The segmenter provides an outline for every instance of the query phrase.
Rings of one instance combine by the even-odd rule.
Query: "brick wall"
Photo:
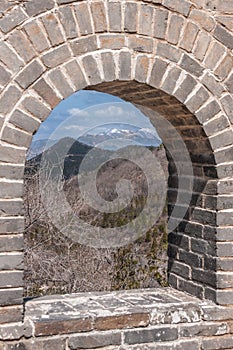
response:
[[[232,132],[233,114],[232,1],[176,0],[142,1],[96,1],[46,0],[12,1],[2,0],[0,6],[0,186],[0,305],[0,323],[22,327],[23,303],[23,235],[24,225],[22,196],[25,155],[33,134],[59,102],[74,92],[84,88],[89,88],[114,94],[136,104],[160,113],[177,129],[189,150],[195,175],[194,189],[190,189],[193,197],[188,213],[175,232],[171,233],[169,239],[169,279],[172,286],[202,298],[210,299],[222,305],[231,305],[233,298],[233,184]],[[176,175],[170,158],[169,202],[171,210],[176,192]]]

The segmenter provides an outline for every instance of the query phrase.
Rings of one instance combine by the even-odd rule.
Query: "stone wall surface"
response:
[[[220,305],[229,305],[229,313],[223,320],[231,320],[231,306],[233,302],[233,171],[233,32],[233,0],[227,0],[183,0],[131,1],[89,0],[84,1],[66,0],[39,0],[17,1],[1,0],[0,7],[0,214],[0,332],[2,339],[10,332],[12,341],[24,335],[23,314],[23,237],[24,225],[22,195],[25,155],[33,135],[55,106],[63,99],[80,89],[87,88],[114,94],[136,104],[160,113],[178,130],[189,151],[195,177],[194,187],[188,190],[193,194],[189,210],[176,231],[169,235],[169,282],[174,288],[187,292],[201,299],[209,299]],[[192,345],[194,349],[227,349],[233,348],[229,321],[226,333],[206,334],[201,345],[199,340],[182,340],[184,345],[179,345],[174,337],[174,349],[182,349]],[[170,161],[169,205],[172,209],[177,192],[175,172]],[[151,349],[156,348],[150,343],[153,335],[142,335],[135,330],[135,337]],[[128,348],[140,349],[139,344],[134,348],[133,335],[127,334]],[[20,345],[0,345],[4,349],[25,349]],[[106,348],[124,349],[124,345],[109,343]],[[67,347],[67,341],[60,337],[59,342],[61,349]],[[156,345],[157,349],[171,349],[170,345]],[[77,349],[76,340],[70,340],[70,348]],[[56,348],[57,339],[51,339],[51,348]],[[46,348],[42,340],[38,348]]]

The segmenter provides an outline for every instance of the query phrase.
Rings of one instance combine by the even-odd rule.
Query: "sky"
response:
[[[119,98],[109,94],[86,90],[82,90],[73,94],[69,97],[61,102],[59,104],[51,113],[45,122],[44,121],[33,138],[33,141],[45,139],[57,140],[67,136],[75,138],[81,137],[83,134],[99,132],[106,130],[113,122],[115,128],[118,124],[120,129],[122,130],[123,124],[148,130],[158,138],[158,135],[155,129],[147,117],[146,117],[134,106],[130,103],[126,102]]]

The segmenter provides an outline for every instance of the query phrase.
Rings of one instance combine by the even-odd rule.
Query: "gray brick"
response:
[[[192,267],[198,267],[200,268],[202,264],[202,260],[200,256],[200,255],[190,252],[182,250],[180,250],[179,259],[182,262]]]
[[[217,288],[223,289],[226,288],[232,288],[233,286],[233,274],[228,272],[226,273],[218,273],[217,276]]]
[[[163,4],[164,6],[169,8],[170,9],[180,13],[185,16],[187,16],[189,13],[191,6],[191,5],[188,1],[184,0],[163,0]]]
[[[35,0],[30,0],[30,1],[25,3],[24,6],[26,10],[30,17],[31,16],[37,15],[53,8],[54,6],[54,0],[39,0],[41,1]]]
[[[180,329],[180,336],[182,337],[186,337],[193,338],[196,336],[207,336],[222,335],[226,333],[227,333],[227,323],[216,323],[214,322],[208,323],[203,322],[199,324],[186,324],[181,326]]]
[[[189,99],[186,103],[187,108],[192,112],[194,112],[200,108],[201,106],[202,105],[208,100],[210,96],[208,92],[205,88],[201,87],[199,89],[194,96]]]
[[[34,21],[27,23],[24,27],[25,30],[35,48],[38,52],[42,52],[50,47],[49,41],[48,40],[44,29],[43,28],[42,24],[40,24],[40,22],[34,20]]]
[[[13,289],[13,288],[11,289],[0,289],[0,305],[2,306],[19,305],[23,303],[23,288],[17,288]],[[13,338],[15,341],[17,337],[13,336]],[[14,322],[13,330],[14,328],[16,329],[15,324]],[[3,326],[1,326],[1,330],[3,331]],[[1,340],[1,336],[0,334],[0,338]]]
[[[128,52],[121,52],[119,58],[119,80],[130,80],[131,78],[131,54]]]
[[[208,12],[193,8],[191,12],[190,17],[193,21],[199,24],[200,26],[208,31],[210,31],[214,28],[215,24],[215,21],[212,16],[210,16]]]
[[[167,37],[167,41],[173,44],[177,44],[179,40],[181,31],[182,28],[184,23],[184,19],[181,17],[175,14],[171,14],[173,15],[171,16],[168,28]]]
[[[172,341],[177,339],[178,337],[178,332],[176,328],[168,327],[158,327],[158,328],[133,331],[126,331],[125,334],[125,343],[128,344],[138,344],[155,342],[164,341]]]
[[[16,183],[8,182],[0,182],[0,194],[1,198],[13,198],[18,197],[18,198],[22,196],[23,192],[23,185],[22,183],[14,182]]]
[[[181,51],[170,45],[165,43],[160,42],[160,43],[157,44],[157,55],[175,62],[178,62],[181,56]]]
[[[218,103],[214,100],[210,102],[202,108],[196,113],[196,116],[200,123],[202,124],[208,121],[214,117],[217,114],[221,111],[221,109]]]
[[[231,55],[226,55],[222,61],[220,62],[215,71],[215,73],[219,78],[223,80],[224,79],[227,77],[232,69],[233,63],[233,59]]]
[[[24,326],[22,322],[16,324],[15,323],[11,324],[2,325],[0,329],[0,339],[3,340],[16,340],[22,338],[24,334]]]
[[[19,6],[17,7],[8,13],[0,19],[0,28],[4,33],[8,33],[9,32],[27,19],[27,17]]]
[[[6,252],[19,251],[23,251],[24,247],[24,239],[23,235],[19,234],[15,234],[17,235],[5,235],[7,236],[1,235],[0,238],[0,252]]]
[[[213,149],[214,150],[224,147],[232,145],[233,136],[233,132],[232,130],[228,130],[218,135],[211,137],[210,142]]]
[[[116,68],[113,56],[111,52],[106,52],[101,54],[102,61],[104,72],[104,80],[107,81],[114,81],[116,78]]]
[[[5,114],[11,111],[19,99],[21,95],[21,93],[19,89],[15,86],[11,85],[3,94],[0,99],[0,109],[1,113]]]
[[[0,269],[3,270],[23,270],[23,253],[10,253],[6,254],[2,253],[0,255]],[[20,286],[21,286],[24,284],[22,283]]]
[[[59,9],[59,13],[60,19],[65,31],[66,35],[67,38],[69,39],[76,38],[78,35],[77,27],[72,9],[69,7],[64,7]]]
[[[168,93],[168,94],[172,94],[175,88],[177,82],[181,73],[181,71],[179,68],[173,67],[169,70],[169,71],[162,85],[162,90]]]
[[[168,66],[168,63],[164,61],[157,58],[156,58],[151,72],[150,83],[153,87],[159,87],[161,83],[161,81],[165,73]]]
[[[23,284],[23,272],[0,272],[0,288],[6,288],[22,286]]]
[[[76,60],[74,60],[65,65],[65,67],[66,71],[72,82],[76,88],[78,90],[79,90],[87,86],[87,82],[86,81],[83,73],[79,65]]]
[[[14,48],[25,62],[29,62],[32,58],[34,58],[36,54],[35,51],[27,37],[22,31],[15,31],[14,33],[9,36],[9,41]]]
[[[100,47],[102,48],[111,49],[121,49],[126,46],[125,41],[126,37],[124,35],[116,34],[103,34],[99,36],[100,43]]]
[[[184,278],[185,278],[189,279],[191,275],[191,270],[190,266],[189,266],[177,261],[171,261],[169,265],[168,270],[169,274],[171,272],[180,276]]]
[[[220,257],[233,257],[233,243],[231,242],[220,242],[218,243],[217,244],[217,256]]]
[[[215,28],[213,33],[214,37],[224,44],[227,47],[231,50],[233,49],[233,35],[222,26],[218,24],[217,24]]]
[[[147,56],[138,56],[137,59],[135,71],[135,77],[136,81],[145,83],[147,79],[148,70],[149,66],[149,60]]]
[[[193,49],[193,51],[195,58],[201,61],[203,60],[205,56],[211,40],[211,36],[207,33],[203,31],[200,31],[198,34],[195,45]]]
[[[103,2],[92,2],[91,5],[92,19],[93,17],[94,27],[95,33],[107,31],[107,25],[105,9],[104,4]]]
[[[71,337],[69,341],[69,345],[70,349],[74,350],[82,348],[83,349],[97,348],[112,345],[120,345],[121,343],[121,336],[120,332],[118,333],[113,333],[105,332],[105,334],[97,333],[95,333],[87,335],[80,335]]]
[[[227,335],[229,336],[219,337],[213,337],[205,339],[203,339],[202,344],[202,348],[203,350],[222,349],[231,349],[233,346],[233,340],[232,336],[231,336]]]
[[[192,271],[192,280],[196,281],[200,283],[203,283],[205,286],[208,285],[212,287],[216,287],[216,274],[215,272],[211,272],[206,270],[198,269],[193,268]]]
[[[11,78],[11,74],[1,65],[0,66],[0,85],[3,86],[7,85],[8,81],[9,82]]]
[[[56,48],[52,51],[45,54],[42,58],[42,60],[45,66],[49,68],[53,68],[63,63],[71,57],[71,53],[70,52],[67,44],[65,44]]]
[[[224,91],[224,89],[220,83],[216,80],[214,76],[207,72],[202,79],[202,83],[206,86],[208,90],[212,92],[212,93],[218,97],[220,97]]]
[[[22,88],[26,89],[27,88],[40,77],[45,70],[45,69],[42,65],[38,60],[34,60],[27,66],[23,69],[17,77],[16,80]]]
[[[0,177],[9,179],[13,180],[13,179],[17,180],[21,180],[23,177],[24,169],[22,164],[19,166],[4,164],[2,164],[0,170]]]
[[[195,79],[192,76],[188,75],[187,74],[185,78],[176,90],[174,94],[174,95],[179,101],[184,102],[190,94],[194,89],[197,83]]]
[[[93,51],[97,50],[97,39],[95,35],[91,36],[77,39],[73,41],[71,41],[71,47],[73,52],[75,56],[77,56]]]
[[[37,99],[33,97],[30,96],[25,98],[22,103],[23,108],[34,116],[41,120],[42,121],[44,121],[50,113],[52,111],[41,102]]]
[[[54,108],[61,100],[56,94],[52,88],[48,85],[46,81],[42,78],[33,86],[34,90],[42,97],[51,108]]]
[[[226,114],[229,118],[230,122],[233,123],[233,97],[232,99],[231,95],[225,95],[220,101]]]
[[[225,53],[226,49],[222,45],[217,42],[213,42],[208,50],[204,60],[204,64],[209,68],[213,70],[216,66]]]
[[[29,134],[18,129],[7,126],[3,129],[2,140],[15,145],[22,147],[29,147],[31,142],[32,137],[33,136]]]
[[[40,126],[40,122],[37,120],[28,115],[24,112],[17,109],[18,110],[15,110],[10,119],[10,122],[17,127],[20,128],[29,133],[33,133],[38,130],[39,126]]]
[[[22,320],[23,310],[23,306],[14,306],[12,307],[1,307],[0,312],[0,324],[17,322],[21,322]]]
[[[131,48],[135,51],[141,52],[145,52],[152,53],[153,51],[153,46],[154,44],[152,39],[151,38],[141,37],[130,37],[129,36],[128,41],[129,48]]]
[[[181,39],[180,43],[180,47],[184,49],[189,52],[191,52],[193,48],[197,35],[199,30],[198,26],[191,22],[188,22],[186,25],[185,30],[184,28],[183,36]]]
[[[0,61],[2,61],[11,71],[15,73],[19,71],[23,66],[23,61],[20,60],[9,46],[3,41],[0,44]]]
[[[198,62],[199,61],[194,60],[193,58],[186,54],[184,54],[184,55],[181,62],[181,67],[188,72],[198,77],[203,73],[204,69]]]
[[[142,4],[140,7],[139,22],[139,26],[138,33],[144,35],[151,35],[152,30],[153,16],[153,7],[148,5],[149,4]]]
[[[110,32],[121,32],[121,20],[122,16],[121,3],[117,2],[108,2],[108,10],[109,24]]]
[[[233,72],[226,81],[225,83],[228,88],[228,91],[231,93],[233,93]]]
[[[165,39],[166,30],[167,30],[168,11],[166,10],[156,8],[155,10],[154,25],[153,35],[155,38],[164,39]]]
[[[188,293],[197,297],[201,299],[203,298],[204,288],[200,284],[189,281],[179,278],[178,281],[178,289]]]
[[[90,56],[85,56],[82,61],[87,76],[91,85],[93,85],[97,84],[101,82],[100,71],[99,73],[98,65],[96,61],[93,56],[89,55]]]
[[[2,145],[0,147],[0,161],[3,162],[11,163],[20,164],[24,163],[26,151],[24,150],[17,150],[13,147],[10,147]]]
[[[91,24],[91,20],[87,5],[86,3],[81,3],[76,6],[75,7],[75,11],[78,22],[79,28],[81,35],[85,35],[93,33],[93,32]]]
[[[49,77],[53,84],[61,94],[64,98],[66,98],[74,92],[73,90],[68,83],[66,78],[60,69],[55,69],[57,70],[53,70],[49,75]]]
[[[217,220],[217,224],[220,226],[232,226],[233,224],[233,211],[220,211],[219,213],[218,211]],[[232,153],[232,148],[231,151]]]
[[[136,3],[134,3],[126,2],[125,10],[124,29],[126,32],[135,33],[137,30],[137,20],[136,20],[138,16],[138,7]]]
[[[42,20],[49,37],[50,43],[51,41],[52,46],[55,46],[60,44],[64,42],[64,40],[59,24],[57,17],[53,14],[51,13],[47,15],[42,19]]]

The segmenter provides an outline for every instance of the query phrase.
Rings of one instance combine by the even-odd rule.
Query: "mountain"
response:
[[[33,141],[27,153],[27,160],[33,158],[44,151],[46,149],[47,149],[53,145],[57,142],[57,140],[43,139],[39,139],[41,140],[37,140]]]

